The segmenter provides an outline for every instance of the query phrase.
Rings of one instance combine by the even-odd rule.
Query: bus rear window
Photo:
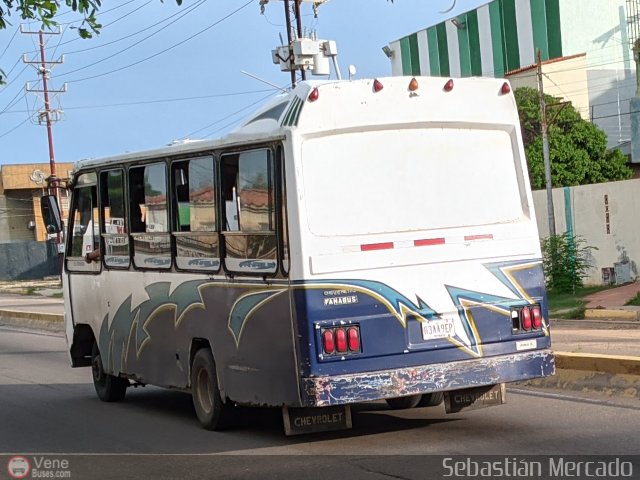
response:
[[[520,187],[523,180],[511,135],[505,130],[430,128],[359,132],[306,140],[301,149],[307,214],[311,233],[321,236],[371,234],[448,228],[519,221],[526,214],[523,210],[524,194]]]

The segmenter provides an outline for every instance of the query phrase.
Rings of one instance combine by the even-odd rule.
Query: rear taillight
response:
[[[512,307],[511,311],[512,329],[513,333],[527,333],[532,331],[541,330],[543,326],[543,322],[541,306],[536,304],[518,307]]]
[[[321,336],[322,352],[324,356],[342,356],[360,353],[362,350],[359,325],[350,325],[346,327],[321,328]]]
[[[346,331],[342,328],[337,328],[334,333],[336,348],[337,352],[342,353],[347,352],[348,348]]]
[[[350,327],[347,331],[348,346],[350,351],[355,352],[360,352],[360,339],[359,332],[358,328],[354,327]]]
[[[531,330],[532,324],[532,319],[531,310],[527,307],[523,307],[521,311],[521,325],[524,330],[527,331]]]
[[[542,325],[542,315],[540,306],[536,305],[535,305],[531,307],[532,315],[532,324],[534,329],[541,329]]]
[[[333,331],[331,330],[324,330],[322,334],[322,342],[323,350],[325,354],[333,354],[335,350],[335,345]]]

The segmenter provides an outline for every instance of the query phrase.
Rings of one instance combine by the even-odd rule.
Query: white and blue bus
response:
[[[504,403],[504,384],[554,374],[540,247],[515,101],[509,84],[500,79],[391,78],[373,80],[306,82],[277,97],[231,133],[219,140],[190,142],[154,150],[78,162],[70,187],[72,191],[63,276],[67,342],[73,367],[91,366],[97,395],[104,401],[120,401],[131,384],[152,384],[191,392],[198,419],[206,429],[219,429],[229,424],[234,405],[282,407],[292,426],[305,426],[349,420],[350,403],[385,399],[392,409],[437,404],[445,398],[448,411],[456,411],[456,403]]]

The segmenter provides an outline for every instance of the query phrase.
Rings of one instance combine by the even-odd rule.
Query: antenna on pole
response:
[[[257,76],[246,71],[242,70],[241,69],[241,73],[261,82],[273,87],[283,92],[283,93],[287,93],[287,90],[277,85]]]
[[[296,87],[296,72],[300,71],[301,80],[306,80],[308,71],[315,75],[326,76],[330,74],[330,67],[329,60],[332,59],[337,78],[342,79],[337,61],[337,49],[335,41],[320,40],[313,31],[305,32],[302,25],[302,3],[312,3],[314,15],[317,16],[318,7],[329,0],[281,0],[284,4],[287,38],[286,45],[280,33],[280,39],[281,45],[272,51],[272,60],[274,64],[279,65],[281,71],[290,72],[292,88]],[[271,0],[260,0],[261,13],[265,12],[265,7]]]

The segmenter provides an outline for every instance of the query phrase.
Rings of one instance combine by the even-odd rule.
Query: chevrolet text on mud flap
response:
[[[301,82],[296,88],[273,99],[226,137],[78,163],[74,173],[63,277],[67,311],[65,317],[72,366],[91,366],[96,392],[103,401],[122,400],[130,383],[153,384],[191,392],[196,413],[205,429],[228,427],[232,404],[282,407],[288,434],[351,426],[350,403],[384,399],[392,409],[445,404],[450,411],[504,404],[504,383],[554,374],[540,248],[516,105],[509,84],[502,80],[478,78],[446,80],[433,77],[396,77],[373,80]],[[85,262],[85,253],[100,250],[99,261]],[[51,228],[56,219],[44,217]]]

